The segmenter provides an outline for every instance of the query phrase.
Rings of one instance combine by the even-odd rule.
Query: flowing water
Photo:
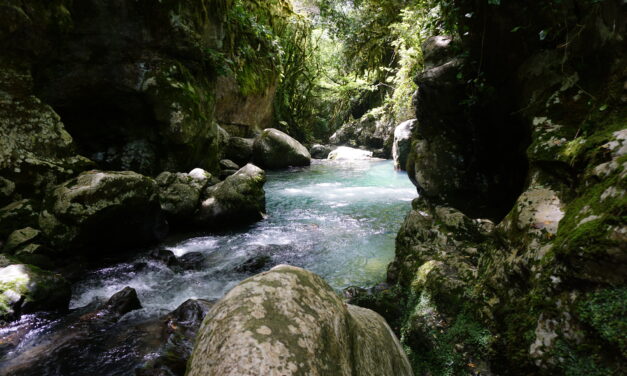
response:
[[[200,252],[205,258],[204,266],[198,270],[175,272],[162,263],[149,257],[147,250],[132,260],[92,272],[74,286],[71,307],[77,309],[109,297],[126,286],[135,288],[144,309],[128,314],[122,321],[136,321],[140,318],[161,316],[173,310],[189,298],[218,299],[240,281],[251,275],[237,268],[255,256],[263,253],[270,265],[285,263],[305,268],[322,276],[334,288],[339,290],[349,286],[369,286],[384,280],[387,264],[393,259],[395,236],[416,192],[406,174],[394,171],[391,161],[358,160],[354,161],[314,161],[311,167],[267,173],[266,193],[268,218],[246,228],[217,235],[194,236],[169,240],[159,247],[170,250],[179,257],[191,252]],[[0,360],[17,362],[29,348],[36,348],[63,325],[63,319],[50,319],[43,315],[26,315],[21,321],[0,331],[0,337],[19,333],[20,325],[30,328],[17,345]],[[124,349],[116,348],[117,354],[91,354],[92,361],[98,363],[96,357],[107,365],[93,366],[102,374],[133,374],[128,368],[134,360],[125,361]],[[80,356],[68,369],[80,367]],[[82,368],[85,374],[89,374],[88,368]],[[99,351],[95,348],[84,352]]]

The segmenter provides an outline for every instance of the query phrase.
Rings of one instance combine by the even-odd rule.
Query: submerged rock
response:
[[[276,169],[285,168],[291,166],[308,166],[311,162],[311,157],[308,150],[296,140],[288,135],[276,129],[268,128],[263,131],[255,140],[253,147],[253,161],[261,167],[269,169]]]
[[[265,210],[265,193],[263,189],[266,180],[264,171],[252,164],[247,164],[233,175],[228,177],[222,182],[207,189],[199,210],[195,216],[195,222],[202,227],[210,227],[231,224],[241,224],[253,222],[263,218]]]
[[[67,310],[71,295],[70,284],[59,275],[39,269],[39,268],[23,264],[13,264],[0,269],[0,318],[14,318],[22,314],[43,310]]]
[[[394,135],[394,140],[392,153],[395,169],[405,171],[406,169],[407,161],[411,146],[411,134],[412,130],[416,124],[416,120],[415,119],[409,120],[402,123],[395,128]]]
[[[329,153],[328,159],[333,160],[358,160],[373,159],[373,152],[365,150],[347,147],[345,146],[341,146]]]
[[[110,252],[150,243],[163,237],[165,232],[165,224],[160,209],[157,184],[153,179],[131,172],[113,172],[89,171],[54,188],[45,199],[44,208],[39,218],[39,226],[55,247],[64,250],[82,248]]]
[[[311,375],[315,374],[393,376],[413,375],[410,365],[398,341],[382,317],[370,310],[350,305],[345,305],[324,280],[312,273],[296,267],[282,265],[244,281],[233,289],[210,310],[199,332],[189,364],[187,376],[260,374],[267,375]]]

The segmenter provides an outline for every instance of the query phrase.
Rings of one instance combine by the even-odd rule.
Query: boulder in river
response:
[[[169,221],[173,223],[182,222],[189,220],[197,209],[199,203],[202,190],[208,185],[212,175],[206,171],[200,169],[196,169],[188,174],[184,173],[180,173],[162,172],[156,179],[159,189],[159,197],[162,211],[167,215]]]
[[[41,310],[46,310],[67,309],[71,295],[70,284],[60,275],[42,270],[36,267],[23,264],[13,264],[0,269],[0,318],[14,318],[24,313],[29,313]]]
[[[402,123],[395,128],[394,135],[394,139],[392,151],[395,169],[405,171],[408,157],[411,146],[411,133],[416,123],[416,119],[409,120]]]
[[[39,226],[55,247],[64,250],[83,248],[112,251],[131,247],[144,245],[162,238],[165,234],[166,226],[160,208],[157,183],[151,178],[132,172],[106,172],[93,170],[86,172],[54,188],[45,199],[44,208],[39,218]]]
[[[209,187],[206,191],[199,210],[195,216],[195,222],[201,226],[219,226],[229,224],[237,224],[254,222],[262,218],[265,211],[265,193],[263,187],[266,181],[265,172],[261,169],[252,164],[248,164],[219,184]]]
[[[248,163],[252,160],[254,139],[253,138],[231,137],[228,140],[226,147],[224,151],[224,155],[227,159],[231,160],[239,165],[243,165]]]
[[[328,159],[335,160],[358,160],[373,159],[373,152],[371,151],[353,148],[348,147],[344,146],[340,146],[334,150],[329,154]]]
[[[315,144],[311,147],[310,152],[312,158],[317,159],[326,159],[331,151],[332,151],[332,147],[328,145]]]
[[[311,156],[308,150],[298,141],[286,134],[276,129],[268,128],[263,131],[255,140],[253,147],[253,161],[261,167],[269,169],[276,169],[285,168],[291,166],[308,166],[311,162]]]
[[[414,375],[403,349],[383,318],[374,312],[367,309],[345,304],[321,277],[302,269],[282,264],[269,271],[247,279],[234,288],[210,310],[197,336],[194,351],[188,363],[188,376],[212,375],[327,375],[395,376]]]

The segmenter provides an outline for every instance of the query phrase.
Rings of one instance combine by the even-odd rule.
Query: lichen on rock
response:
[[[239,375],[246,374],[283,375],[311,375],[315,374],[342,375],[414,375],[398,341],[383,319],[372,311],[345,304],[321,278],[300,268],[283,265],[248,279],[234,288],[208,312],[198,335],[192,356],[188,364],[187,376],[204,375]]]

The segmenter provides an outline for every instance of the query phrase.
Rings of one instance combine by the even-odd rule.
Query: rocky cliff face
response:
[[[234,110],[229,95],[239,107],[238,117],[266,122],[270,119],[277,71],[261,69],[246,81],[243,72],[256,71],[255,61],[242,57],[237,72],[225,70],[226,54],[240,54],[239,47],[266,42],[267,37],[248,33],[242,25],[242,15],[232,13],[238,9],[231,0],[139,0],[33,1],[7,0],[0,4],[0,175],[0,248],[3,265],[27,264],[49,269],[67,267],[72,257],[103,256],[100,251],[142,246],[164,237],[168,228],[165,219],[174,225],[190,222],[208,186],[217,184],[219,175],[222,150],[229,144],[229,136],[217,123]],[[258,179],[255,198],[263,197],[263,181]],[[277,14],[268,11],[263,21],[272,24]],[[290,7],[278,1],[273,7],[289,13]],[[240,196],[230,199],[232,211],[236,211]],[[157,183],[152,178],[164,171],[170,171]],[[234,84],[221,86],[218,77]],[[251,158],[250,153],[241,157],[245,163]],[[202,175],[202,183],[195,181],[198,174]],[[0,306],[0,317],[7,310]]]
[[[626,7],[622,1],[583,1],[522,3],[457,1],[460,30],[467,32],[460,40],[433,37],[425,46],[427,68],[417,79],[419,90],[415,99],[418,123],[414,131],[409,173],[423,196],[415,201],[397,238],[397,254],[387,276],[402,289],[407,309],[398,325],[417,374],[514,374],[619,375],[625,371],[625,321],[627,261],[626,191],[627,111]]]

